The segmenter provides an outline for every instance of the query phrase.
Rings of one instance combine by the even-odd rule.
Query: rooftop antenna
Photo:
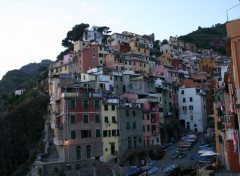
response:
[[[240,5],[240,3],[226,10],[227,18],[227,22],[228,20],[228,12],[234,8]],[[239,0],[239,1],[240,1],[240,0]]]

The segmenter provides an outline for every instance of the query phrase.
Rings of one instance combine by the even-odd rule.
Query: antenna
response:
[[[228,20],[228,12],[234,8],[240,5],[240,3],[226,10],[227,18],[227,22]],[[239,1],[240,1],[240,0],[239,0]]]

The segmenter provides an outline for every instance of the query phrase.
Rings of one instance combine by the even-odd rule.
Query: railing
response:
[[[62,97],[65,98],[70,98],[85,97],[102,97],[101,93],[75,93],[77,92],[73,93],[68,93],[64,92],[66,93],[62,93]]]

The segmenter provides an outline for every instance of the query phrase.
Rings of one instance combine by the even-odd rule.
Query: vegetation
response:
[[[182,40],[187,43],[195,43],[198,49],[199,48],[208,49],[212,49],[221,53],[221,54],[225,54],[225,51],[223,39],[226,35],[226,24],[216,24],[211,27],[207,28],[203,28],[199,26],[197,30],[193,32],[183,36],[180,36],[178,39]]]
[[[13,174],[14,175],[25,175],[32,163],[35,159],[37,154],[42,152],[43,147],[43,143],[41,139],[44,126],[44,121],[43,116],[47,114],[47,106],[49,102],[47,76],[48,71],[45,69],[48,67],[37,66],[34,64],[30,64],[27,66],[22,68],[24,69],[10,71],[5,75],[0,83],[0,86],[7,88],[3,89],[5,94],[1,96],[0,107],[0,140],[1,138],[0,147],[0,175],[4,176]],[[27,91],[22,95],[15,96],[13,92],[18,87],[24,87]],[[39,75],[31,74],[32,72],[39,73]]]

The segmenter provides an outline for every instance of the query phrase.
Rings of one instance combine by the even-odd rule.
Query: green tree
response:
[[[58,61],[63,59],[63,56],[67,54],[68,53],[73,50],[73,42],[80,40],[84,39],[83,38],[84,32],[89,28],[89,24],[81,23],[82,24],[78,24],[73,27],[72,30],[68,31],[66,36],[67,37],[62,40],[62,46],[63,46],[68,49],[66,49],[60,53],[59,54],[57,57],[57,59]]]
[[[69,46],[72,46],[73,44],[73,42],[77,41],[82,39],[83,37],[84,32],[89,28],[89,24],[81,23],[82,24],[78,24],[73,27],[71,31],[68,32],[66,38],[62,40],[62,46],[69,48]]]
[[[164,39],[161,44],[161,45],[168,44],[168,43],[167,39]]]
[[[103,37],[102,42],[102,43],[107,44],[107,38],[109,37],[109,33],[111,33],[110,28],[106,26],[101,26],[103,27],[100,27],[96,30],[101,33]]]

